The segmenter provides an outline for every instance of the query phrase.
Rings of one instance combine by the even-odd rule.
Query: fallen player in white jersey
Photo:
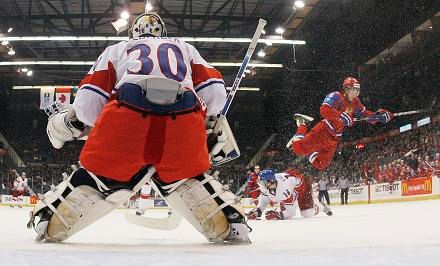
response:
[[[321,211],[330,216],[333,214],[329,207],[313,199],[311,181],[296,170],[292,169],[289,169],[282,173],[276,173],[271,170],[264,170],[260,172],[258,181],[261,193],[258,199],[259,202],[256,208],[247,214],[249,220],[261,219],[262,214],[266,208],[270,201],[280,203],[281,211],[270,210],[265,213],[265,218],[268,220],[282,220],[289,219],[295,216],[297,201],[301,215],[305,218],[309,218],[315,216]]]

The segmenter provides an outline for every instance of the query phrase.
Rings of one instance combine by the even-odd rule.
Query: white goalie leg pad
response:
[[[222,116],[218,118],[214,116],[215,117],[210,117],[206,124],[208,134],[211,134],[214,127],[219,122],[219,134],[217,137],[216,144],[212,146],[211,150],[209,152],[213,165],[217,166],[233,160],[240,156],[240,151],[226,117]]]
[[[244,222],[245,215],[241,203],[235,202],[235,195],[226,188],[217,180],[212,176],[205,173],[202,180],[194,178],[182,180],[176,183],[161,187],[168,192],[166,199],[174,209],[178,212],[185,218],[200,232],[211,242],[222,242],[226,241],[237,242],[249,242],[247,225]],[[222,210],[229,206],[235,210],[230,216],[236,217],[227,217]],[[229,222],[234,219],[240,220],[241,216],[243,222]],[[211,187],[213,191],[209,191],[205,184]],[[217,201],[221,202],[220,205]]]
[[[108,194],[110,190],[105,184],[92,173],[87,171],[90,176],[96,183],[98,190],[88,185],[81,185],[74,187],[70,182],[76,171],[67,178],[53,190],[48,192],[41,197],[31,214],[31,220],[32,224],[35,216],[40,216],[40,222],[44,219],[48,219],[48,222],[39,223],[36,228],[37,234],[37,241],[45,240],[51,242],[63,241],[86,227],[107,214],[128,200],[132,195],[138,191],[145,182],[151,179],[155,172],[155,170],[152,166],[132,189],[126,189],[122,188]],[[72,191],[63,198],[63,193],[68,188]],[[54,203],[59,200],[59,204],[55,208]],[[46,208],[47,207],[50,211],[49,213]]]

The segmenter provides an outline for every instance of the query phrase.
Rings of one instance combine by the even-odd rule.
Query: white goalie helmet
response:
[[[129,31],[129,38],[134,39],[143,36],[162,37],[166,37],[167,35],[165,24],[159,15],[154,13],[145,13],[138,16],[134,21]]]

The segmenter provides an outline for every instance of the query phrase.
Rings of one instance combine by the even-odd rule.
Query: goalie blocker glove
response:
[[[73,139],[79,138],[85,135],[86,128],[85,125],[76,118],[74,109],[70,105],[66,109],[54,114],[49,118],[47,126],[47,134],[51,143],[54,148],[58,149],[62,148],[65,142],[75,140]]]
[[[234,137],[227,120],[224,116],[216,117],[218,116],[211,116],[206,118],[205,124],[206,132],[208,140],[208,148],[210,157],[213,165],[217,166],[233,160],[240,156],[240,151]],[[218,132],[214,132],[217,123],[219,123],[219,127]]]

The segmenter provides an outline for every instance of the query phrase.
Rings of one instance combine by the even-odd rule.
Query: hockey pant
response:
[[[297,130],[295,135],[296,139],[294,141],[292,145],[292,151],[298,156],[307,156],[312,165],[319,170],[323,170],[329,166],[332,160],[337,148],[339,142],[339,138],[333,136],[328,133],[324,122],[321,121],[313,127],[308,133],[306,125],[301,125]]]
[[[118,100],[113,100],[107,103],[97,119],[80,155],[80,161],[87,170],[97,175],[109,177],[120,182],[127,182],[140,169],[146,165],[151,165],[155,167],[160,180],[169,183],[186,178],[190,178],[201,174],[209,169],[210,165],[205,128],[205,113],[201,108],[195,96],[190,93],[185,93],[180,102],[165,107],[154,105],[146,101],[141,89],[137,86],[129,84],[120,88]]]

